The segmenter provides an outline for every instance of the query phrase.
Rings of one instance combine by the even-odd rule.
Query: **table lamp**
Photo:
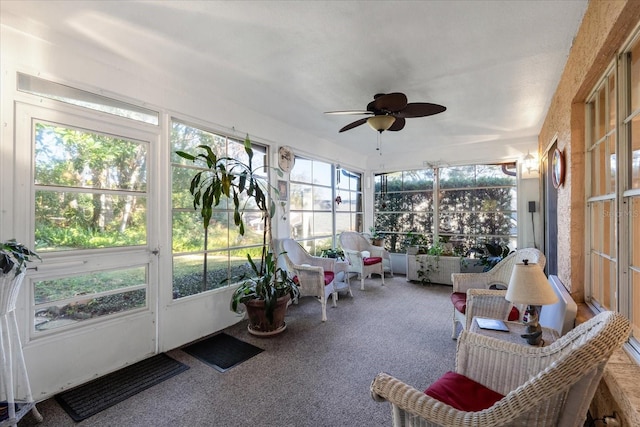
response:
[[[521,336],[531,345],[539,345],[542,337],[542,328],[538,322],[539,316],[540,306],[556,303],[558,300],[557,296],[547,279],[542,269],[538,264],[530,263],[525,259],[523,263],[519,263],[514,266],[505,298],[509,301],[515,304],[526,304],[527,306],[523,318],[523,323],[527,326],[526,333]]]

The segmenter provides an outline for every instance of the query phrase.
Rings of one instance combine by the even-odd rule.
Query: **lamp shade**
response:
[[[377,115],[367,119],[367,124],[375,130],[379,132],[385,131],[391,127],[395,121],[395,117],[388,115]]]
[[[526,261],[523,263],[519,263],[514,266],[505,298],[509,301],[515,304],[520,304],[535,305],[535,306],[552,304],[557,302],[558,298],[539,265],[534,263],[531,264]]]

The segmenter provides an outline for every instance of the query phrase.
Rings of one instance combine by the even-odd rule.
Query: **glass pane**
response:
[[[337,178],[336,183],[336,188],[349,190],[356,191],[361,191],[361,174],[343,169],[338,169],[336,174]]]
[[[333,216],[330,212],[324,213],[316,211],[313,216],[313,237],[331,235],[333,227],[332,220]]]
[[[141,191],[145,191],[147,172],[146,166],[147,148],[145,144],[81,130],[41,123],[37,123],[35,137],[35,184],[83,188]]]
[[[634,111],[640,109],[640,43],[636,43],[630,52],[631,68],[630,76],[631,76],[630,88],[631,96],[631,110]]]
[[[636,338],[640,337],[640,272],[636,271],[632,271],[632,287],[631,291],[632,295],[632,303],[631,314],[630,318],[632,325],[632,329],[634,337]]]
[[[200,251],[204,250],[204,230],[202,220],[199,214],[195,212],[174,211],[172,225],[172,249],[174,253]]]
[[[591,212],[591,225],[592,223],[590,239],[592,251],[602,252],[603,247],[602,230],[604,222],[603,209],[602,210],[603,204],[602,202],[592,202],[590,206]]]
[[[588,105],[588,116],[589,136],[590,140],[588,142],[588,147],[592,148],[596,141],[596,119],[595,121],[596,113],[596,109],[595,102],[590,102]]]
[[[313,160],[313,183],[319,185],[332,186],[332,165],[329,163]]]
[[[605,254],[614,258],[615,244],[613,241],[614,236],[615,216],[615,207],[612,201],[603,201],[603,210],[602,214],[603,222],[603,233],[602,240],[603,244],[602,251]]]
[[[171,154],[171,162],[176,164],[193,165],[193,162],[188,161],[177,155],[175,151],[184,151],[190,154],[194,154],[200,151],[197,147],[200,145],[206,145],[212,150],[217,157],[222,157],[226,155],[226,137],[211,133],[174,120],[172,121],[171,138],[172,147]]]
[[[36,330],[48,330],[89,319],[144,307],[146,306],[146,289],[139,289],[127,291],[126,289],[135,286],[146,285],[146,266],[121,270],[98,272],[53,280],[39,281],[34,282],[34,300],[38,306],[35,313],[35,322]],[[123,292],[101,295],[101,293],[117,291],[122,289]]]
[[[635,197],[631,198],[630,209],[630,223],[631,227],[630,231],[631,235],[630,239],[631,245],[631,265],[636,268],[640,269],[640,195]]]
[[[76,297],[80,295],[87,297],[102,292],[112,291],[138,285],[144,285],[146,282],[146,267],[139,267],[130,269],[122,270],[99,272],[52,280],[38,281],[34,282],[34,300],[37,305],[55,302]]]
[[[591,285],[592,297],[595,301],[600,302],[603,300],[603,295],[602,297],[603,290],[601,274],[601,257],[595,253],[591,253],[590,272]]]
[[[25,74],[18,73],[18,90],[24,92],[82,107],[87,108],[138,121],[155,125],[159,124],[159,113],[155,111],[78,89],[49,81]]]
[[[631,125],[631,148],[632,152],[631,157],[631,184],[632,188],[640,188],[640,115],[633,118]]]
[[[296,157],[294,165],[290,173],[290,180],[293,181],[307,183],[312,183],[312,161],[304,158]]]
[[[612,130],[616,128],[616,122],[615,124],[616,116],[616,84],[615,73],[611,73],[611,74],[608,78],[608,99],[609,117],[608,130]]]
[[[607,141],[609,152],[609,162],[607,163],[607,167],[609,179],[607,181],[607,187],[605,191],[609,194],[615,192],[616,186],[616,176],[617,172],[616,159],[615,135],[611,134],[607,139]]]
[[[606,105],[606,87],[602,86],[598,91],[597,96],[596,108],[597,106],[596,115],[596,127],[597,131],[596,138],[598,141],[604,137],[606,130],[606,113],[605,109]]]
[[[331,211],[333,203],[332,196],[332,192],[331,188],[321,187],[315,186],[313,193],[313,210]]]
[[[616,309],[615,302],[613,298],[613,292],[615,291],[615,287],[616,263],[608,259],[604,258],[602,260],[602,275],[603,299],[601,302],[605,309],[612,310]]]
[[[142,245],[146,245],[146,222],[147,218],[146,205],[147,201],[145,196],[122,195],[101,193],[81,193],[38,190],[35,196],[35,228],[36,250],[41,252],[80,249],[90,249]]]
[[[312,187],[308,185],[294,183],[290,183],[290,187],[289,200],[291,210],[308,210],[312,209]]]

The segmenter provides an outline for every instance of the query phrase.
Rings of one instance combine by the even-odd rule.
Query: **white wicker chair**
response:
[[[359,233],[346,231],[341,233],[339,239],[341,247],[349,264],[349,271],[357,273],[360,277],[361,281],[361,290],[364,290],[364,279],[374,273],[381,275],[382,284],[384,287],[384,271],[383,260],[387,251],[381,247],[372,245],[364,236]],[[380,258],[380,260],[370,263],[372,258]],[[365,255],[368,251],[368,256]]]
[[[286,238],[280,242],[281,248],[287,267],[289,273],[297,278],[298,285],[300,292],[300,297],[309,296],[313,296],[317,298],[321,304],[322,308],[322,321],[327,321],[326,310],[326,306],[329,296],[333,294],[333,306],[336,307],[337,293],[333,285],[333,280],[335,277],[335,259],[312,256],[295,240]],[[334,274],[333,278],[326,276],[324,272],[330,272]],[[352,294],[350,288],[348,293]],[[330,283],[325,283],[330,279]]]
[[[453,313],[452,338],[456,339],[458,322],[464,329],[468,329],[474,316],[502,319],[507,319],[512,308],[512,304],[504,298],[514,265],[526,259],[531,263],[537,263],[543,270],[546,263],[546,258],[542,252],[535,248],[524,248],[513,252],[498,263],[490,271],[479,273],[452,273],[452,302],[456,299],[466,301],[466,309],[462,312],[454,306]],[[498,289],[491,289],[497,287]]]
[[[512,343],[466,331],[461,334],[458,342],[455,371],[505,396],[488,408],[477,412],[464,412],[437,400],[385,373],[378,374],[371,385],[371,394],[374,400],[391,402],[393,427],[416,426],[525,426],[574,427],[583,426],[589,406],[606,364],[612,353],[628,339],[630,332],[629,322],[619,314],[612,312],[604,312],[572,330],[547,347],[534,347]]]

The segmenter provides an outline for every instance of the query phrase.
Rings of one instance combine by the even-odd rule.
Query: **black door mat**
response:
[[[189,367],[162,353],[91,381],[80,386],[55,395],[56,400],[75,422],[81,421],[169,378],[189,369]]]
[[[241,363],[262,352],[263,349],[238,339],[225,333],[221,333],[211,337],[182,348],[182,350],[202,361],[220,372],[224,372]]]

